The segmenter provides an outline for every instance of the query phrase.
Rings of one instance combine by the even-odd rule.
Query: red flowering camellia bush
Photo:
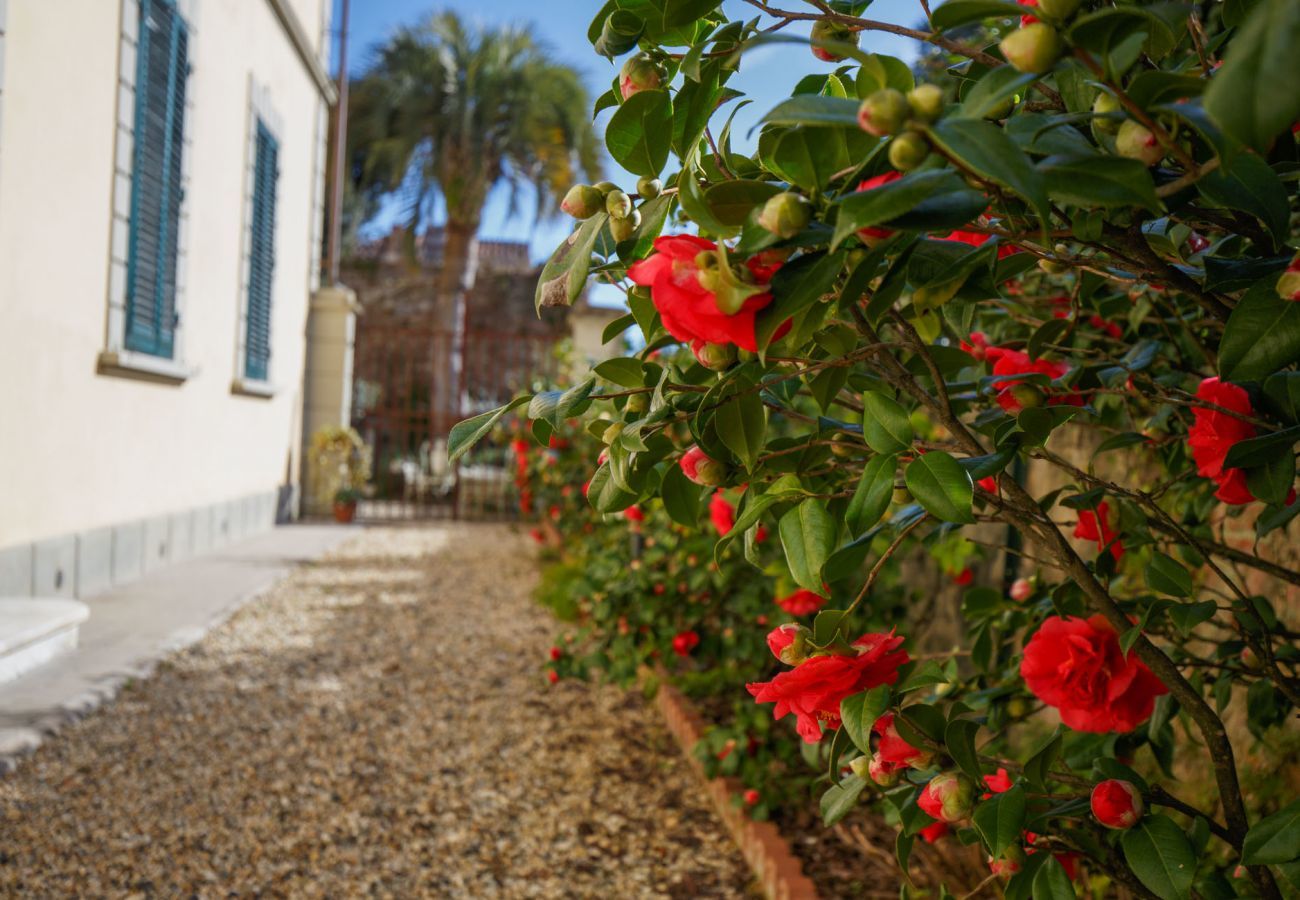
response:
[[[450,445],[458,454],[522,406],[540,439],[578,415],[605,446],[585,495],[594,513],[696,529],[705,513],[716,527],[715,559],[748,560],[791,586],[777,594],[794,621],[769,634],[765,676],[733,684],[798,735],[821,770],[820,813],[827,825],[874,815],[894,830],[899,882],[907,884],[916,840],[981,846],[988,876],[952,890],[1001,890],[1006,897],[1075,897],[1080,890],[1165,898],[1295,895],[1300,889],[1300,801],[1296,800],[1300,674],[1300,565],[1294,484],[1300,427],[1300,270],[1295,219],[1300,109],[1300,5],[1292,0],[1210,3],[1133,0],[955,0],[919,7],[917,29],[871,20],[866,0],[593,0],[592,45],[621,66],[596,110],[612,109],[605,142],[637,185],[576,185],[563,207],[582,221],[541,272],[538,305],[570,304],[592,279],[623,288],[630,312],[609,329],[640,333],[642,352],[606,361],[568,390],[544,391],[458,425]],[[792,42],[808,44],[807,72],[791,74],[787,97],[746,97],[730,83],[755,47]],[[664,635],[664,652],[726,661],[727,648],[701,624]],[[912,36],[925,49],[915,67],[871,49],[876,31]],[[752,153],[738,150],[731,117],[743,101],[763,111]]]

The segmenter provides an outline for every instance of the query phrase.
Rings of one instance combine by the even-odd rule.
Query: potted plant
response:
[[[340,488],[335,494],[333,501],[333,516],[336,522],[343,523],[351,523],[355,516],[358,499],[358,493],[354,488]]]

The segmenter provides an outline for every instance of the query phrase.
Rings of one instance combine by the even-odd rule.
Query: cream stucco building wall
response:
[[[129,210],[121,168],[131,149],[118,124],[132,99],[119,75],[132,69],[130,39],[139,0],[8,0],[3,57],[3,114],[0,118],[0,539],[0,595],[29,581],[34,593],[83,594],[158,563],[266,526],[298,480],[302,425],[304,340],[310,297],[318,282],[326,117],[331,94],[323,63],[329,0],[179,0],[190,34],[179,331],[176,368],[161,378],[103,364],[116,339],[110,308]],[[268,391],[238,391],[245,294],[250,138],[254,110],[274,122],[279,143]]]

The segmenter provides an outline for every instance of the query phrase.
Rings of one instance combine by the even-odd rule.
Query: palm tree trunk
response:
[[[439,277],[436,309],[439,346],[433,348],[436,369],[434,394],[435,430],[438,436],[446,436],[452,425],[471,412],[464,407],[467,388],[466,357],[469,295],[475,283],[478,267],[477,223],[448,221],[445,231],[445,240]]]

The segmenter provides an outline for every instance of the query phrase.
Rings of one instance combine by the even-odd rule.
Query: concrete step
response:
[[[29,671],[76,647],[80,625],[89,617],[89,609],[85,604],[72,600],[45,598],[0,598],[0,683],[13,681]]]

